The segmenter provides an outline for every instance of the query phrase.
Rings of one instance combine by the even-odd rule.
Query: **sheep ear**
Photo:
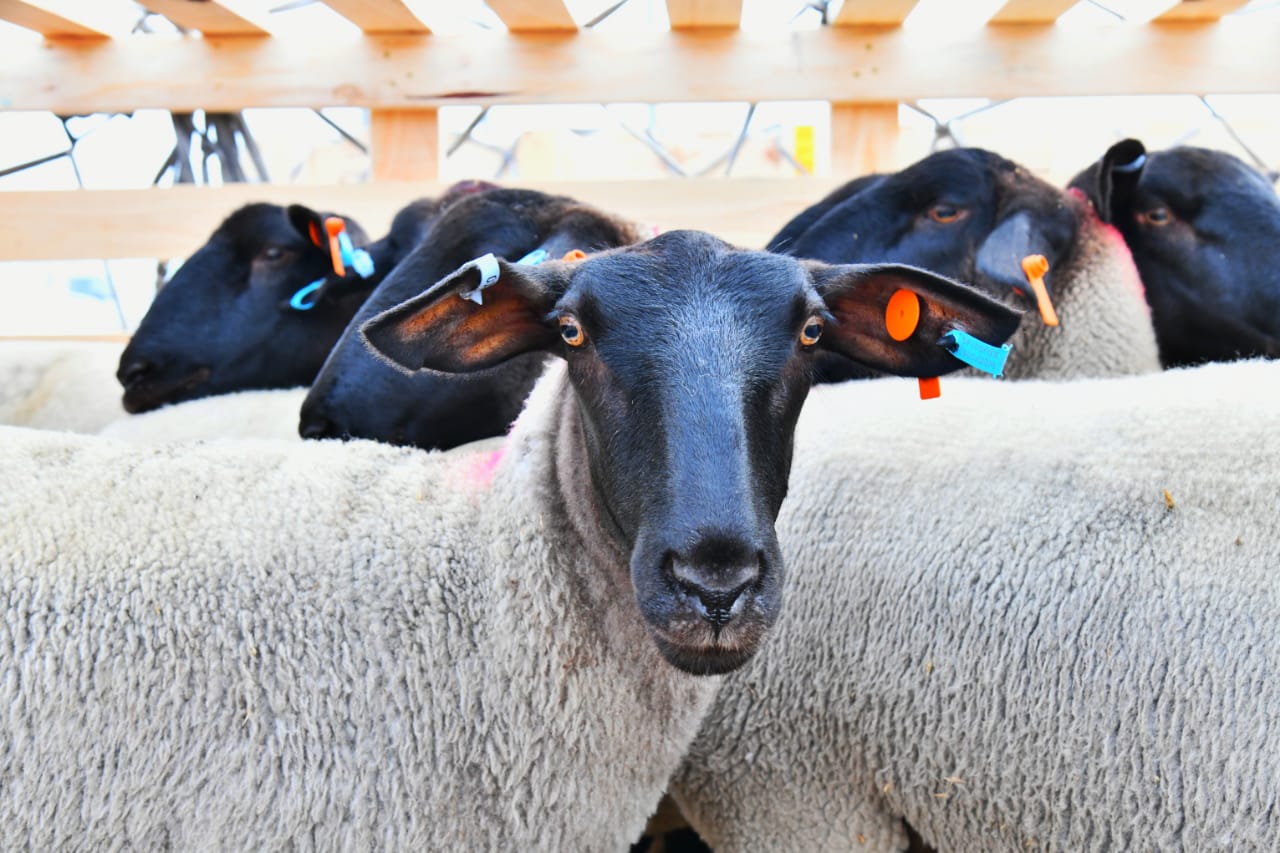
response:
[[[290,204],[286,211],[289,222],[298,233],[318,247],[324,249],[328,246],[324,228],[322,215],[304,205],[296,204]]]
[[[422,368],[454,373],[464,373],[488,368],[520,354],[551,347],[559,337],[546,318],[568,286],[570,272],[567,264],[555,262],[531,266],[512,264],[488,255],[466,264],[422,294],[376,316],[362,325],[360,332],[370,349],[409,372]]]
[[[1144,145],[1136,139],[1125,139],[1111,146],[1101,159],[1072,180],[1071,186],[1084,192],[1092,203],[1100,218],[1106,223],[1114,223],[1129,207],[1146,161],[1146,153]]]
[[[961,330],[991,345],[1002,345],[1016,330],[1022,314],[974,289],[931,272],[904,265],[828,265],[815,262],[805,262],[815,285],[835,320],[824,329],[818,345],[874,369],[905,376],[930,377],[948,373],[965,366],[938,342],[948,331]]]

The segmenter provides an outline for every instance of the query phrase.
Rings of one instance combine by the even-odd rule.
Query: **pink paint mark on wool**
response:
[[[1085,217],[1082,227],[1096,234],[1103,250],[1114,254],[1124,269],[1124,276],[1145,300],[1145,289],[1130,250],[1122,234],[1114,225],[1102,221],[1092,203],[1081,189],[1073,187],[1067,190],[1068,194],[1080,202],[1085,211]]]

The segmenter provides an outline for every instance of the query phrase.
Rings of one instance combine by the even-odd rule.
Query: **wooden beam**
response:
[[[150,11],[163,15],[175,24],[186,29],[193,29],[210,36],[242,36],[246,35],[263,36],[268,32],[215,0],[141,0],[143,6]]]
[[[317,46],[295,38],[208,38],[197,40],[164,37],[15,44],[0,55],[0,88],[12,109],[81,113],[149,108],[234,111],[250,107],[322,107],[415,108],[462,104],[813,100],[891,103],[933,97],[987,97],[1191,93],[1275,93],[1280,87],[1275,45],[1280,44],[1280,22],[1258,20],[1103,27],[1085,30],[1052,26],[988,26],[959,39],[929,32],[838,27],[792,33],[703,30],[662,33],[488,34],[477,36],[370,36]]]
[[[368,33],[378,33],[395,32],[425,34],[430,33],[430,28],[413,14],[401,0],[322,0],[326,5]]]
[[[831,153],[832,175],[842,180],[847,180],[873,172],[891,171],[897,168],[897,146],[899,134],[898,104],[847,104],[833,103],[831,109]]]
[[[108,38],[111,32],[86,21],[67,14],[73,10],[53,9],[47,8],[48,3],[40,5],[22,0],[0,0],[0,19],[40,33],[49,38]]]
[[[228,184],[218,187],[181,186],[162,189],[6,192],[0,210],[0,260],[107,258],[165,258],[186,256],[203,243],[225,216],[245,203],[264,201],[286,204],[295,202],[353,217],[374,237],[385,233],[395,212],[416,197],[440,195],[445,184],[416,182],[329,186]],[[760,247],[790,218],[825,195],[840,182],[828,178],[758,179],[725,179],[594,182],[523,182],[519,185],[568,195],[661,229],[694,228],[713,232],[741,246]]]
[[[418,110],[374,110],[370,113],[372,174],[375,181],[436,180],[439,174],[439,130],[438,111],[434,109]]]
[[[740,24],[742,12],[742,0],[665,0],[672,29],[683,29],[713,27],[737,28]]]
[[[1158,21],[1206,21],[1215,20],[1246,5],[1251,0],[1185,0],[1154,19]]]
[[[899,26],[919,2],[919,0],[846,0],[832,22],[836,26]]]
[[[487,4],[512,32],[552,31],[569,32],[577,31],[578,27],[562,0],[486,0]]]
[[[1079,0],[1007,0],[991,18],[988,23],[1002,24],[1053,23],[1059,17],[1079,2]]]

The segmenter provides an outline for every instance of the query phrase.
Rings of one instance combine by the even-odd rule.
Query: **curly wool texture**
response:
[[[1280,634],[1280,399],[1280,362],[1252,362],[1123,379],[1071,383],[944,381],[942,399],[924,406],[901,383],[881,382],[814,389],[800,421],[790,494],[777,524],[789,568],[784,611],[758,658],[726,681],[671,791],[697,830],[717,850],[904,850],[903,818],[939,851],[1263,850],[1280,838]]]
[[[295,389],[244,391],[213,396],[165,406],[159,409],[118,419],[99,430],[98,435],[122,441],[151,444],[173,441],[199,441],[221,439],[265,439],[289,441],[300,441],[298,428],[299,412],[307,393],[305,387]]]
[[[0,751],[0,835],[11,848],[243,849],[624,849],[638,836],[721,681],[682,674],[662,660],[639,617],[626,566],[594,563],[555,488],[558,408],[570,396],[560,370],[539,388],[496,465],[497,442],[432,454],[360,442],[250,442],[148,447],[20,429],[3,429],[0,537],[0,706],[4,747]]]
[[[1059,269],[1049,271],[1053,300],[1061,321],[1058,327],[1045,326],[1031,300],[1019,297],[1017,302],[1026,312],[1011,342],[1013,346],[1004,375],[1010,379],[1064,379],[1109,377],[1158,372],[1160,364],[1150,313],[1137,269],[1119,231],[1101,222],[1090,206],[1076,195],[1068,195],[1068,203],[1077,206],[1081,223],[1074,252]]]
[[[0,424],[86,433],[92,433],[125,414],[121,401],[121,389],[115,375],[123,345],[114,343],[15,341],[0,342]]]

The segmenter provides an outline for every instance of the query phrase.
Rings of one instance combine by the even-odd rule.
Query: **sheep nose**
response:
[[[744,593],[758,582],[761,574],[759,557],[751,552],[732,562],[713,565],[695,564],[677,555],[673,558],[671,569],[677,584],[692,599],[699,614],[716,628],[722,628],[732,620],[736,614],[735,607],[743,597]]]
[[[117,375],[123,387],[128,388],[145,380],[154,370],[154,363],[146,359],[137,359],[121,367]]]
[[[304,413],[300,419],[299,434],[303,439],[316,440],[335,436],[334,435],[332,422],[322,415]]]

